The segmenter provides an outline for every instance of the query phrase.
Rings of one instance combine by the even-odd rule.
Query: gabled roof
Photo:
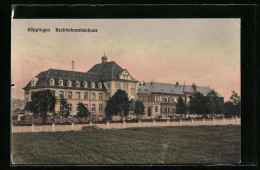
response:
[[[190,85],[181,85],[171,84],[152,82],[147,82],[149,83],[145,83],[145,85],[139,85],[138,90],[139,93],[158,93],[169,94],[173,94],[182,95],[186,93],[192,93],[192,86]],[[201,92],[204,95],[208,95],[206,94],[212,90],[210,87],[209,87],[197,86],[197,91]],[[215,91],[218,96],[219,97],[223,97],[223,96],[219,94],[219,93]]]
[[[121,68],[116,62],[112,61],[110,62],[106,62],[103,66],[102,63],[98,64],[97,64],[90,69],[87,73],[89,73],[93,74],[93,73],[101,75],[102,82],[103,81],[117,80],[121,80],[123,79],[119,79],[118,75],[124,71],[126,69]],[[134,77],[130,76],[130,80],[128,81],[134,81],[139,82],[133,78]]]

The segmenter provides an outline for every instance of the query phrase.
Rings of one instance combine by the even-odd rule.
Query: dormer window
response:
[[[80,87],[80,82],[78,81],[76,81],[75,85],[76,87]]]
[[[60,79],[58,83],[60,85],[58,86],[63,86],[63,80]]]
[[[67,84],[70,88],[72,86],[72,82],[69,80],[67,83]]]
[[[31,86],[35,86],[37,84],[38,78],[33,78],[35,79],[31,80]]]
[[[98,86],[99,89],[102,89],[102,83],[99,83]]]
[[[49,84],[53,86],[54,84],[54,79],[53,78],[49,80]]]
[[[91,84],[91,88],[95,88],[95,83],[93,81]]]
[[[88,88],[88,83],[86,82],[84,82],[84,88]]]

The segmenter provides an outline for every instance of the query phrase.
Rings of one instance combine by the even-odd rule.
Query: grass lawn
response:
[[[240,126],[207,126],[191,127],[187,126],[179,127],[155,127],[143,128],[121,129],[102,130],[85,132],[84,131],[66,132],[23,133],[17,133],[12,135],[12,162],[15,164],[201,164],[224,163],[236,163],[240,162],[241,146],[240,138],[241,134],[241,130]]]

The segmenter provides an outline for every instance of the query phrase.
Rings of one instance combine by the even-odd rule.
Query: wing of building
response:
[[[105,117],[104,109],[106,105],[106,101],[119,89],[126,91],[130,100],[140,100],[144,102],[146,115],[152,117],[162,114],[174,114],[176,105],[177,97],[182,96],[188,104],[188,96],[193,92],[193,86],[188,85],[170,84],[152,82],[140,84],[127,70],[122,68],[114,61],[108,62],[105,54],[101,59],[102,62],[93,66],[88,72],[80,72],[64,70],[52,69],[47,70],[40,73],[36,76],[23,88],[25,91],[25,102],[31,101],[31,94],[35,91],[49,89],[53,91],[58,98],[67,98],[70,105],[70,110],[72,115],[75,115],[77,111],[77,104],[80,102],[84,103],[93,116],[100,117]],[[211,90],[209,87],[196,86],[196,90],[205,95]],[[58,103],[55,108],[55,112],[59,111]],[[224,97],[218,93],[217,94],[220,98]]]

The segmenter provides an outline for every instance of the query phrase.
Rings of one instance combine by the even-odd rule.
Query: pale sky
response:
[[[232,90],[237,91],[240,95],[240,19],[76,19],[14,19],[12,22],[12,44],[11,59],[12,83],[16,85],[12,89],[12,98],[24,99],[24,91],[22,88],[34,77],[42,71],[45,71],[51,68],[67,70],[71,70],[71,61],[75,60],[75,71],[86,72],[94,65],[101,62],[101,58],[105,52],[109,61],[114,61],[123,68],[127,69],[134,78],[140,81],[148,82],[154,79],[155,82],[170,83],[176,83],[183,84],[190,85],[194,83],[198,86],[209,86],[217,91],[225,97],[225,101],[229,99]],[[76,32],[78,33],[60,32],[56,32],[55,28],[83,28],[98,29],[98,33]],[[42,33],[42,32],[35,33],[26,31],[30,28],[49,28],[51,32]]]

